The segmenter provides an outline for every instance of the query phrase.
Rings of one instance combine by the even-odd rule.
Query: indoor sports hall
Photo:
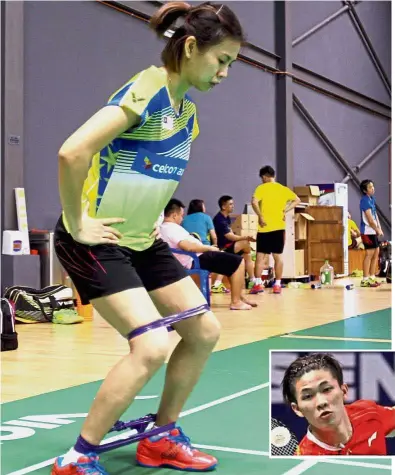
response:
[[[124,129],[121,134],[98,149],[92,186],[85,180],[89,205],[97,214],[111,183],[114,202],[129,215],[126,226],[140,225],[152,212],[152,203],[164,204],[155,195],[168,187],[185,206],[185,216],[192,199],[204,202],[204,213],[213,222],[224,210],[219,202],[224,195],[233,207],[224,213],[231,233],[247,243],[242,260],[246,270],[241,297],[254,305],[250,310],[231,310],[230,282],[195,268],[187,269],[201,290],[221,326],[220,337],[177,421],[197,449],[218,458],[217,475],[388,475],[395,469],[390,457],[270,458],[270,351],[391,351],[394,322],[392,316],[391,1],[229,1],[207,6],[212,22],[223,27],[225,7],[232,9],[243,27],[246,39],[240,50],[237,40],[223,62],[206,92],[191,87],[183,99],[172,95],[171,75],[161,71],[168,82],[155,94],[145,84],[132,95],[135,74],[161,64],[163,45],[191,23],[191,11],[201,3],[195,2],[157,38],[149,23],[153,16],[167,1],[78,1],[44,2],[34,0],[24,2],[0,1],[0,191],[1,402],[0,469],[1,475],[50,474],[55,460],[73,447],[96,394],[109,371],[129,352],[129,343],[90,305],[84,305],[68,273],[58,264],[56,229],[66,193],[72,201],[76,174],[70,173],[62,196],[58,156],[61,145],[87,120],[107,105],[120,105],[122,93],[143,125]],[[254,273],[260,246],[257,237],[267,224],[254,208],[255,190],[262,184],[260,171],[265,165],[275,170],[274,180],[292,193],[299,203],[279,218],[284,247],[282,253],[273,252],[260,277]],[[109,474],[170,475],[173,469],[143,467],[136,464],[136,442],[101,454],[100,462]],[[140,392],[121,420],[128,421],[157,412],[170,353],[165,363]],[[136,175],[152,182],[152,194],[128,189],[128,200],[115,197],[124,189],[111,178]],[[129,139],[134,143],[158,143],[172,149],[134,157],[133,152],[110,148]],[[173,147],[176,125],[194,107],[184,127],[188,135]],[[283,271],[279,286],[277,282],[273,253],[282,255]],[[144,124],[160,130],[160,139],[145,139]],[[112,431],[104,441],[120,441],[130,433]],[[79,238],[72,242],[88,246],[91,254],[99,243]],[[395,406],[395,369],[387,366],[388,381],[394,381],[392,406]],[[177,347],[181,337],[169,331],[170,351]],[[165,92],[168,108],[152,109]],[[372,389],[382,391],[378,375],[372,375]],[[217,243],[205,232],[211,249]],[[62,262],[74,265],[72,253]],[[357,366],[350,375],[359,380]],[[191,78],[201,70],[188,69]],[[161,229],[152,221],[152,233]],[[366,255],[371,259],[366,271]]]

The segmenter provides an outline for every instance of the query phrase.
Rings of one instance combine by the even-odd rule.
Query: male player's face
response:
[[[223,204],[223,210],[227,213],[233,213],[234,209],[234,203],[233,199],[231,200],[229,200]]]
[[[226,38],[220,43],[209,48],[202,52],[198,49],[196,43],[190,45],[191,48],[189,60],[186,64],[186,71],[189,82],[197,89],[204,92],[210,90],[217,85],[228,76],[229,69],[231,65],[237,58],[241,46],[239,42],[229,38]],[[186,48],[189,46],[186,43]]]
[[[295,384],[295,392],[297,404],[292,403],[292,409],[301,417],[305,417],[310,425],[314,428],[324,430],[335,429],[343,418],[345,413],[344,402],[346,398],[348,390],[347,385],[340,386],[337,380],[332,376],[331,372],[325,369],[313,370],[303,375]]]
[[[182,208],[180,208],[179,211],[175,212],[174,217],[174,221],[175,219],[176,224],[181,225],[182,221],[183,221],[184,213],[184,209]]]
[[[375,189],[374,190],[374,185],[371,181],[370,183],[368,183],[366,190],[367,190],[367,194],[370,196],[374,195]]]

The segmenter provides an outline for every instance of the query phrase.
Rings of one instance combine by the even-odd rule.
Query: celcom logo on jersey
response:
[[[188,161],[182,159],[160,155],[154,154],[145,150],[140,150],[137,155],[137,156],[132,165],[131,169],[145,175],[158,179],[173,180],[179,182],[184,172],[187,162]]]

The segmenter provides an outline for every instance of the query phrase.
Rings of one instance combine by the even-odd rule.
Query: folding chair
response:
[[[175,254],[187,255],[193,258],[193,267],[190,269],[185,269],[189,275],[198,275],[200,282],[200,289],[206,299],[207,302],[210,307],[210,293],[209,278],[210,272],[206,270],[200,268],[200,263],[197,254],[192,252],[184,251],[180,249],[171,248],[171,251]]]

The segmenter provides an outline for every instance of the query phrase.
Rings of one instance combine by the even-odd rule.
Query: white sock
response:
[[[166,431],[164,432],[151,437],[150,438],[151,441],[156,441],[161,439],[161,438],[170,434],[170,431]],[[159,427],[155,424],[153,427],[153,429],[157,429]]]
[[[78,461],[79,457],[84,456],[84,454],[78,452],[73,448],[71,448],[65,455],[61,463],[61,466],[64,466],[71,463],[75,463]]]
[[[258,277],[259,278],[255,278],[254,281],[255,285],[262,285],[262,279]]]
[[[374,280],[377,278],[375,277],[377,276],[373,275],[369,277],[371,278],[370,279]]]
[[[281,286],[281,279],[279,280],[275,280],[275,285],[277,286]]]
[[[214,287],[217,287],[221,285],[222,283],[222,281],[220,280],[216,280],[214,283]]]

